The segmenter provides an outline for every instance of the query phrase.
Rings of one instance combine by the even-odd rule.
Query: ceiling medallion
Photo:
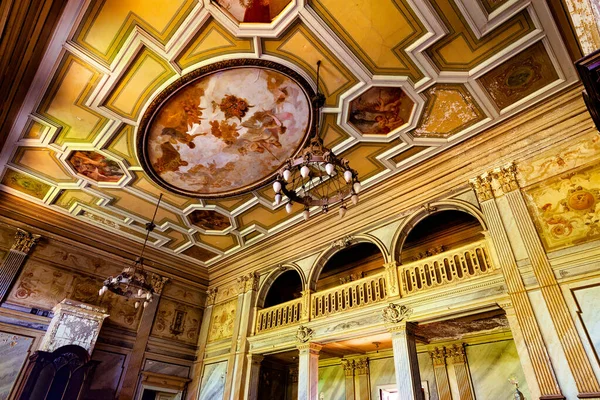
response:
[[[176,193],[199,198],[220,198],[244,193],[262,186],[273,179],[287,158],[292,157],[306,144],[313,117],[310,99],[313,92],[307,81],[291,69],[271,61],[248,59],[235,59],[211,64],[191,72],[173,83],[154,100],[144,115],[137,133],[138,156],[144,169],[158,184]]]
[[[99,296],[101,296],[107,291],[114,293],[127,299],[131,299],[135,300],[135,308],[137,309],[142,301],[144,309],[151,301],[155,292],[154,286],[150,280],[147,273],[144,269],[144,253],[147,243],[150,234],[156,226],[154,222],[162,197],[161,192],[151,222],[146,224],[146,234],[141,251],[140,256],[136,258],[133,265],[125,267],[123,271],[115,277],[110,276],[104,281],[104,285],[99,291]]]
[[[275,203],[280,205],[284,194],[289,200],[285,207],[289,214],[292,210],[292,203],[304,204],[303,216],[306,221],[310,216],[310,208],[316,206],[321,207],[323,212],[327,213],[329,206],[340,202],[339,215],[343,218],[347,211],[346,201],[349,196],[355,206],[358,202],[358,194],[361,188],[357,172],[350,167],[348,160],[338,157],[328,148],[324,146],[321,137],[319,136],[321,111],[325,101],[325,96],[318,91],[321,61],[317,61],[317,93],[311,99],[312,105],[316,112],[317,116],[314,120],[310,143],[296,156],[289,158],[281,169],[273,185],[275,193]]]

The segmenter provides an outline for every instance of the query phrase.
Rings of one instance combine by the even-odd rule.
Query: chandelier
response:
[[[311,207],[321,207],[322,212],[327,213],[330,206],[340,202],[339,215],[343,218],[347,211],[347,203],[348,197],[353,205],[358,204],[358,194],[361,188],[357,172],[349,166],[348,160],[337,157],[329,148],[325,147],[319,135],[321,114],[325,101],[325,96],[319,92],[319,77],[321,61],[317,61],[317,91],[311,100],[317,115],[312,128],[310,143],[296,156],[287,160],[279,172],[273,186],[275,193],[275,205],[281,204],[284,194],[289,200],[286,206],[286,211],[291,214],[293,203],[304,205],[303,218],[309,220]]]
[[[162,192],[158,200],[151,222],[146,224],[146,234],[141,251],[140,256],[136,258],[133,264],[124,268],[122,272],[115,277],[110,276],[104,281],[104,285],[99,291],[99,296],[102,296],[107,290],[125,298],[135,300],[135,308],[137,309],[142,301],[144,308],[151,302],[155,291],[153,286],[149,281],[147,273],[144,269],[144,260],[143,256],[147,243],[150,234],[156,226],[154,222],[162,197]]]

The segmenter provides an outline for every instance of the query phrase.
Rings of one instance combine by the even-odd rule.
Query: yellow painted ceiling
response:
[[[349,160],[367,189],[425,158],[432,147],[451,146],[552,94],[574,80],[570,62],[560,62],[564,49],[547,14],[523,1],[520,7],[500,7],[505,1],[478,0],[481,6],[477,11],[460,6],[464,1],[431,0],[430,4],[400,0],[321,0],[282,2],[269,23],[240,23],[217,3],[191,0],[92,0],[72,18],[64,19],[69,36],[58,47],[64,48],[46,67],[45,85],[31,89],[34,100],[27,123],[12,132],[2,158],[9,161],[1,166],[0,189],[124,236],[140,241],[161,189],[141,168],[136,148],[137,127],[151,101],[166,87],[185,74],[216,61],[234,58],[263,58],[292,68],[314,84],[317,60],[322,60],[321,88],[327,98],[321,133],[326,145]],[[151,244],[207,267],[303,219],[298,204],[289,215],[282,206],[275,206],[270,186],[234,197],[206,201],[165,192]],[[379,123],[374,120],[363,121],[360,129],[350,122],[350,104],[366,93],[387,93],[384,87],[399,88],[412,108],[403,110],[402,121],[377,135],[363,134],[365,125]],[[367,107],[394,109],[384,97]],[[220,230],[203,229],[219,223]],[[202,216],[207,221],[198,221],[189,216]]]

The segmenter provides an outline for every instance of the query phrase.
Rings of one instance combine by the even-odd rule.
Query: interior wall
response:
[[[319,396],[321,396],[325,399],[332,400],[346,400],[345,387],[345,375],[343,367],[340,365],[334,365],[332,366],[326,366],[320,367],[318,372],[319,380],[318,386]]]

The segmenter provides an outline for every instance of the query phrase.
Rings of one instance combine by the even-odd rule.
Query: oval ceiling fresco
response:
[[[271,179],[287,158],[294,155],[301,149],[307,138],[312,119],[311,100],[312,91],[304,79],[293,71],[276,63],[253,60],[234,60],[214,64],[188,74],[171,85],[151,104],[142,121],[138,137],[138,148],[143,167],[159,184],[175,192],[196,197],[223,197],[249,191],[262,185]]]

